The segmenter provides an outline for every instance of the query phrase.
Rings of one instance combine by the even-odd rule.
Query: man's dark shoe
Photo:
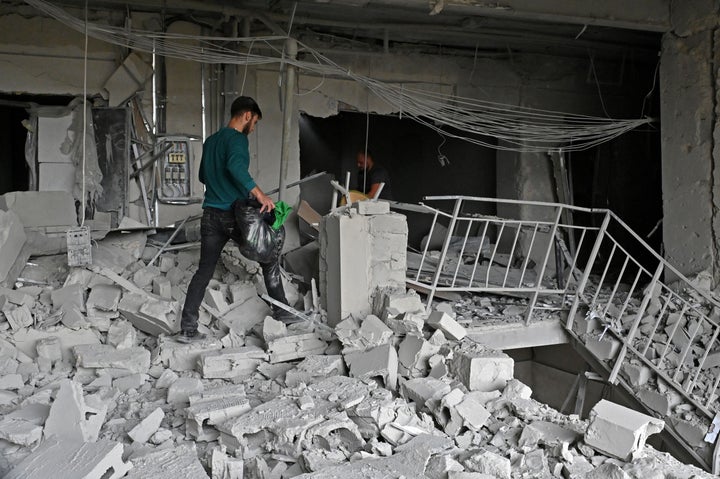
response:
[[[206,334],[197,331],[191,332],[182,331],[176,335],[175,338],[176,341],[181,343],[188,344],[201,341],[207,338]]]

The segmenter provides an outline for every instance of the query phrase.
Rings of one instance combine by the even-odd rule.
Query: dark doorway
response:
[[[442,195],[461,195],[494,197],[496,193],[496,155],[493,149],[479,146],[463,140],[442,136],[436,131],[413,120],[389,115],[378,115],[344,111],[332,117],[320,118],[302,114],[300,121],[300,163],[302,176],[319,171],[327,171],[343,184],[346,172],[351,172],[351,189],[360,189],[356,155],[365,150],[366,138],[368,150],[372,152],[374,161],[388,170],[392,187],[393,200],[406,203],[419,203],[425,196]],[[410,245],[417,245],[429,229],[429,215],[404,212],[408,217]],[[310,204],[323,215],[329,210],[330,201],[325,201],[320,204]],[[483,137],[488,142],[494,141]]]
[[[29,110],[39,106],[66,106],[73,98],[69,96],[32,95],[18,95],[0,94],[0,195],[12,191],[24,191],[28,189],[30,184],[30,173],[25,156],[25,148],[28,131],[22,122],[30,118]]]

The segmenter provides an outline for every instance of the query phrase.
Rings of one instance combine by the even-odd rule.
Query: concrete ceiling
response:
[[[661,32],[669,31],[669,0],[508,0],[494,1],[472,0],[176,0],[89,0],[89,8],[97,10],[164,12],[166,18],[186,18],[200,22],[226,34],[249,32],[253,36],[268,34],[284,34],[291,27],[293,36],[318,48],[324,47],[355,52],[410,51],[462,55],[495,56],[522,53],[543,53],[570,56],[624,57],[628,56],[653,58],[658,49]],[[74,8],[85,4],[83,0],[51,0],[58,5]]]

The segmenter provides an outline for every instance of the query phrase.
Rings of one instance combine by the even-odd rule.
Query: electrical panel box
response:
[[[157,199],[161,202],[171,204],[183,204],[196,203],[198,199],[193,190],[193,175],[196,169],[194,164],[193,149],[193,143],[201,140],[195,137],[174,135],[176,136],[158,136],[156,146],[156,154],[162,154],[156,163]]]

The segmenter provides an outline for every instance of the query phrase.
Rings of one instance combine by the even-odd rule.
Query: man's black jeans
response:
[[[206,206],[201,219],[201,248],[199,266],[189,284],[181,319],[181,327],[182,331],[191,333],[196,331],[198,326],[198,311],[208,284],[214,273],[217,262],[226,243],[231,239],[235,240],[242,252],[243,241],[236,223],[235,214],[233,209],[226,211]],[[260,263],[263,273],[265,285],[269,296],[286,304],[287,302],[282,284],[279,263],[279,255],[283,243],[279,243],[277,253],[272,261],[265,263]]]

